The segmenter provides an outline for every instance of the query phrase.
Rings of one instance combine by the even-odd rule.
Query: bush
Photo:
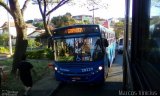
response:
[[[0,47],[0,53],[9,53],[9,49],[4,47]]]
[[[53,59],[54,57],[52,50],[48,49],[43,49],[45,50],[32,51],[28,51],[26,52],[27,58],[32,59],[47,59],[45,58],[49,59]]]
[[[54,58],[54,54],[52,50],[51,49],[47,49],[45,50],[46,54],[46,58],[50,59],[51,60],[55,59]]]
[[[36,48],[41,46],[42,44],[41,43],[34,40],[33,39],[29,39],[28,42],[28,47],[32,48]]]
[[[32,59],[40,59],[45,57],[44,54],[44,50],[40,50],[36,51],[29,51],[26,53],[27,57],[27,58]]]

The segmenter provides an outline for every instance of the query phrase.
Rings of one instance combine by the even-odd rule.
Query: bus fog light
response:
[[[57,67],[53,68],[57,71]]]
[[[99,66],[98,69],[101,70],[104,68],[101,66]]]

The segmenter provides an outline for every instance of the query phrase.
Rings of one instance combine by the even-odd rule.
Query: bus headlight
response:
[[[101,71],[103,68],[102,66],[99,66],[98,69],[99,70]]]
[[[57,71],[57,67],[53,68],[56,70],[54,71]]]

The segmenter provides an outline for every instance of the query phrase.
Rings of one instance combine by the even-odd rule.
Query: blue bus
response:
[[[112,64],[115,57],[116,43],[115,37],[115,33],[112,31],[100,25],[94,24],[90,24],[88,25],[75,25],[58,28],[52,31],[53,37],[52,36],[53,41],[54,61],[53,65],[55,70],[55,76],[56,80],[63,82],[72,82],[93,83],[98,83],[103,84],[105,81],[105,79],[108,74],[109,67],[111,67],[111,63]]]

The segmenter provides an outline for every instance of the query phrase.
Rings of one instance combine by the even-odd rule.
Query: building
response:
[[[79,21],[89,21],[89,23],[92,23],[93,21],[93,17],[90,15],[79,15],[71,17]]]
[[[109,25],[110,23],[110,27],[112,27],[113,28],[115,23],[119,22],[120,20],[116,18],[111,18],[109,19],[108,20]]]
[[[10,22],[10,32],[12,39],[12,44],[15,45],[16,41],[17,31],[16,33],[16,28],[14,22]],[[0,28],[0,34],[8,34],[8,22],[5,22]],[[35,28],[32,24],[26,24],[27,30],[27,35],[30,34],[36,30],[36,26]]]
[[[44,33],[45,33],[45,30],[35,30],[35,31],[29,34],[28,33],[28,37],[34,39]]]
[[[108,21],[109,20],[105,20],[102,25],[107,28],[110,28]]]
[[[0,28],[0,34],[4,33],[3,32],[2,28]]]
[[[10,22],[10,32],[11,36],[16,37],[17,35],[16,28],[14,22]],[[36,30],[36,26],[35,28],[32,24],[26,24],[27,30],[27,35],[35,31]],[[8,22],[6,22],[0,27],[1,29],[0,28],[2,35],[4,33],[8,33]]]

